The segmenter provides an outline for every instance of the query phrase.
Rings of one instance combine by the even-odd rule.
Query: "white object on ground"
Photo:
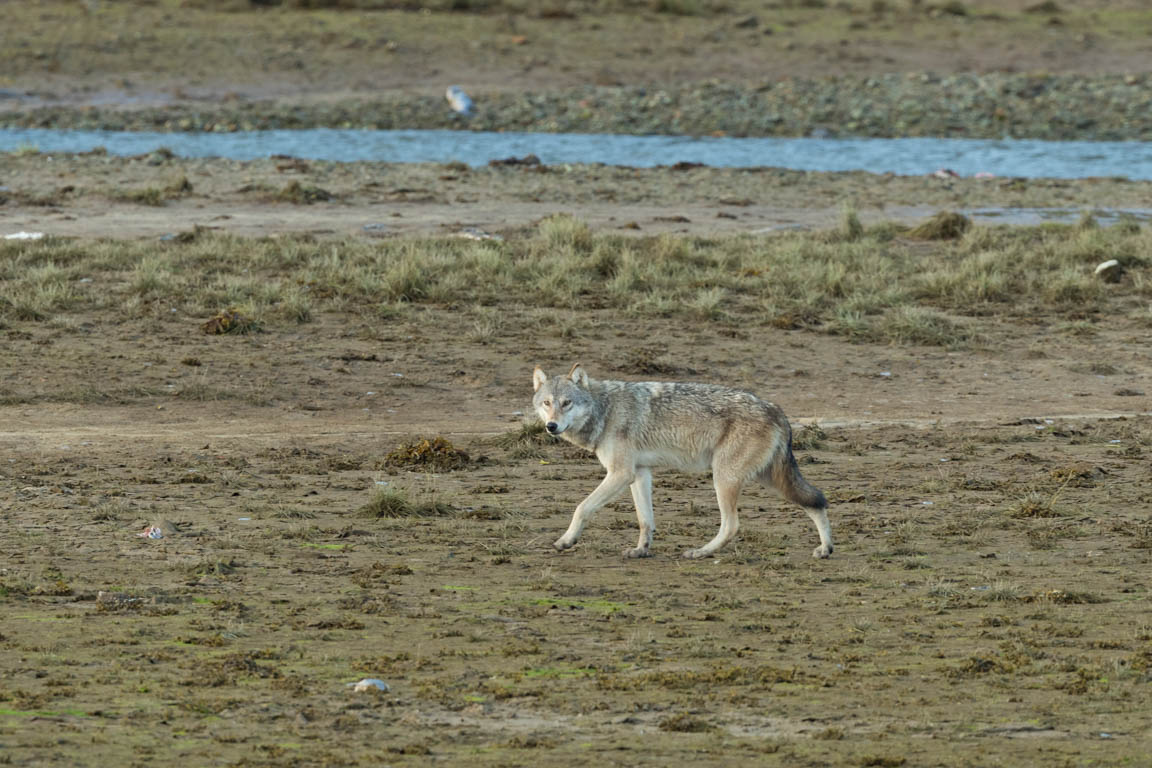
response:
[[[137,534],[138,537],[153,539],[159,539],[163,538],[163,533],[160,527],[152,525],[154,526],[149,526],[142,532]]]
[[[354,692],[362,692],[375,691],[386,692],[390,690],[390,686],[381,680],[370,678],[366,678],[354,683],[348,683],[347,686],[352,688]]]
[[[483,230],[476,228],[470,227],[462,230],[455,235],[466,239],[479,240],[490,240],[499,242],[504,240],[502,236],[489,233]]]
[[[1095,268],[1095,275],[1103,280],[1107,282],[1115,282],[1120,279],[1123,269],[1118,260],[1112,259],[1101,263]]]
[[[457,86],[450,86],[446,92],[446,98],[453,110],[459,114],[466,116],[470,116],[473,108],[473,103],[471,99],[461,87]]]
[[[5,235],[3,239],[10,240],[35,240],[42,239],[46,235],[42,232],[30,232],[23,231]]]

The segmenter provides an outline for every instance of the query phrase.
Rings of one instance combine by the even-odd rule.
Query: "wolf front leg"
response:
[[[636,479],[634,471],[611,470],[597,488],[582,502],[577,506],[570,525],[565,534],[555,541],[553,545],[556,549],[561,551],[574,546],[587,522],[597,510],[614,499]]]

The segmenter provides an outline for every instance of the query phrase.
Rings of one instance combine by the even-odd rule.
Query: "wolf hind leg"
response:
[[[652,503],[652,478],[651,471],[646,468],[639,468],[636,473],[636,478],[630,486],[639,526],[639,537],[636,547],[624,550],[624,557],[638,558],[651,556],[650,548],[652,543],[654,531],[654,513]]]
[[[813,557],[819,559],[828,558],[833,551],[833,544],[831,536],[830,525],[825,506],[818,508],[806,508],[806,512],[817,528],[821,543],[813,552]]]
[[[813,552],[813,557],[820,559],[829,557],[834,550],[829,520],[827,514],[827,501],[823,493],[808,482],[801,474],[790,448],[785,458],[774,462],[758,476],[761,481],[777,490],[787,499],[804,507],[807,514],[816,526],[821,543]]]
[[[728,543],[736,534],[739,528],[737,505],[742,488],[742,484],[739,480],[723,479],[714,476],[714,484],[721,515],[721,523],[719,531],[713,539],[700,548],[684,551],[683,557],[693,559],[708,557]]]

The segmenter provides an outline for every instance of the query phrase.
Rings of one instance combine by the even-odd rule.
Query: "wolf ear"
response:
[[[536,366],[533,373],[533,377],[534,391],[538,391],[543,384],[547,382],[547,376],[539,366]]]
[[[588,386],[588,377],[581,363],[575,363],[568,374],[568,378],[573,382],[579,386],[586,389]]]

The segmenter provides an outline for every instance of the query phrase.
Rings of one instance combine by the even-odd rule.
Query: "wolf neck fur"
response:
[[[604,400],[602,388],[597,386],[597,382],[589,382],[589,392],[597,402],[598,407],[589,413],[588,417],[580,427],[575,429],[570,429],[562,435],[575,445],[590,451],[595,451],[603,435],[607,413],[606,408],[607,404]]]

